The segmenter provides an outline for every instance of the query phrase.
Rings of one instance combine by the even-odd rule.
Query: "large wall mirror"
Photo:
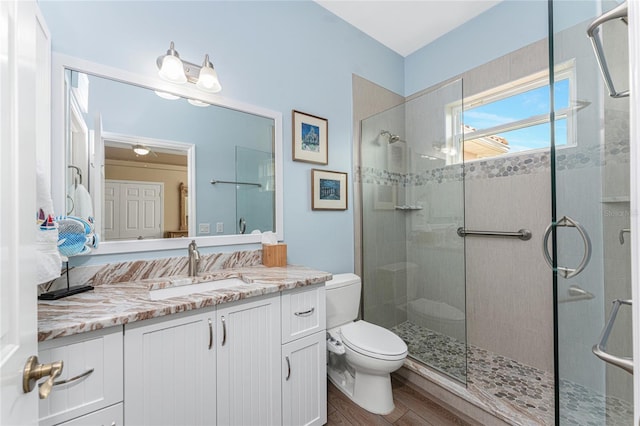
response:
[[[282,117],[280,113],[244,104],[201,92],[193,87],[174,85],[154,77],[147,77],[62,55],[53,54],[52,139],[52,188],[56,213],[76,216],[93,216],[102,241],[96,254],[170,249],[186,247],[185,238],[196,238],[200,246],[226,245],[261,242],[260,232],[273,231],[282,240]]]

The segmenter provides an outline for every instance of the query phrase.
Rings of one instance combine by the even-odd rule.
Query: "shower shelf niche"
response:
[[[396,205],[395,208],[396,210],[407,211],[413,211],[422,210],[423,208],[422,206],[410,205]]]

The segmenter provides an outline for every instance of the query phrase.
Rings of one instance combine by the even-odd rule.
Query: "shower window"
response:
[[[451,125],[449,144],[442,147],[441,151],[447,156],[447,163],[452,164],[510,154],[549,148],[550,104],[548,72],[541,72],[467,98],[464,104],[460,103],[448,106]],[[572,93],[575,89],[574,67],[572,61],[559,67],[556,73],[555,91],[556,131],[556,147],[575,145],[572,135],[571,115],[573,110],[571,107]]]

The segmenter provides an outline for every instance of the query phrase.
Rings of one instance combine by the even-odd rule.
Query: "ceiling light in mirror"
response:
[[[134,145],[132,148],[133,150],[137,155],[144,156],[149,154],[150,150],[149,148],[143,145]]]

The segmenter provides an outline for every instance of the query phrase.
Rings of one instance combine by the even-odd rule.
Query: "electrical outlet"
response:
[[[210,224],[208,223],[200,223],[199,226],[199,233],[202,234],[209,234],[210,232]]]
[[[224,231],[224,227],[223,222],[220,222],[216,223],[216,232],[219,233],[225,232]]]

